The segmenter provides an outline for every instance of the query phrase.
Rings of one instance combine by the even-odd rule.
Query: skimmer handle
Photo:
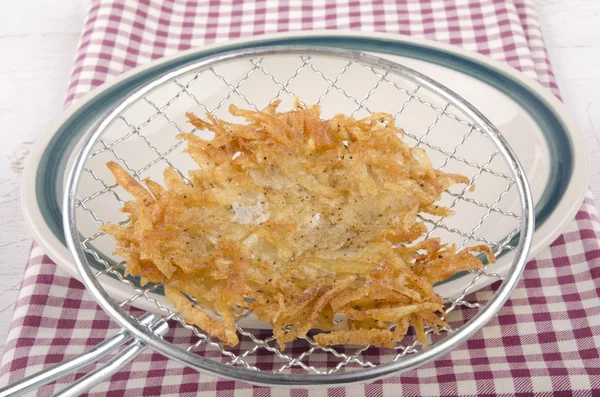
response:
[[[12,397],[19,396],[44,385],[52,382],[62,377],[78,370],[97,361],[101,358],[112,352],[120,346],[134,338],[126,331],[122,329],[110,337],[90,349],[71,358],[23,379],[5,387],[0,389],[0,397]],[[148,313],[140,317],[138,320],[142,325],[149,326],[156,317]],[[116,356],[105,365],[106,366],[116,359],[130,351],[130,348],[139,342],[135,341]],[[166,322],[161,320],[155,324],[161,330],[166,326]],[[130,361],[136,356],[134,354],[130,359],[122,364],[123,365]],[[88,377],[86,375],[71,386],[73,386],[83,379]]]

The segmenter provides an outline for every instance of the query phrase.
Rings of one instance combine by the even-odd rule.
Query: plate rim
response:
[[[222,49],[233,46],[248,45],[276,39],[286,40],[316,36],[359,38],[366,38],[383,42],[388,41],[414,45],[457,55],[485,65],[510,76],[520,84],[539,96],[563,123],[573,150],[573,172],[565,191],[546,222],[535,232],[529,260],[551,244],[573,218],[579,209],[586,193],[589,179],[588,155],[583,135],[566,108],[549,90],[533,79],[513,68],[480,54],[458,47],[428,40],[386,33],[372,33],[348,31],[315,31],[275,33],[243,38],[226,42],[218,43],[175,53],[131,70],[94,89],[78,100],[52,123],[50,127],[38,138],[25,167],[22,181],[21,200],[24,217],[34,238],[48,256],[60,267],[76,278],[81,279],[78,270],[72,263],[71,255],[66,246],[54,234],[44,219],[36,194],[38,167],[46,148],[61,126],[85,105],[112,87],[127,79],[147,70],[197,53]],[[107,290],[114,296],[120,296],[119,281],[107,283]]]

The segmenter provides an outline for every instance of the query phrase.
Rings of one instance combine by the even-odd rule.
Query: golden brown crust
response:
[[[164,170],[165,187],[146,179],[147,190],[114,162],[107,164],[118,183],[136,198],[123,206],[132,221],[126,226],[106,225],[102,229],[116,238],[119,248],[117,253],[127,259],[127,272],[166,285],[167,298],[187,320],[228,345],[238,344],[235,320],[246,307],[261,320],[271,323],[275,337],[281,346],[316,329],[324,331],[314,338],[320,344],[354,343],[391,347],[402,339],[412,324],[421,343],[426,344],[425,325],[437,330],[445,325],[443,305],[431,285],[459,271],[483,266],[473,254],[482,252],[494,261],[488,246],[472,247],[459,252],[435,239],[421,240],[428,230],[416,215],[425,212],[440,216],[451,215],[450,209],[435,204],[444,190],[456,183],[468,183],[467,177],[435,171],[424,150],[407,147],[390,114],[376,113],[359,121],[340,114],[329,120],[320,120],[318,106],[278,113],[276,101],[261,113],[230,106],[231,113],[249,121],[244,125],[225,122],[208,115],[206,121],[188,112],[188,119],[196,128],[213,131],[215,138],[209,142],[191,134],[180,135],[189,142],[187,151],[200,168],[189,173],[189,185],[172,169]],[[204,310],[220,315],[220,319],[211,318]],[[347,319],[335,326],[334,316]],[[182,292],[198,301],[192,305]]]

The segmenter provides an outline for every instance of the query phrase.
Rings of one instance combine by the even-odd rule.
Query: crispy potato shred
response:
[[[270,323],[280,348],[313,330],[321,330],[313,338],[321,345],[352,344],[391,347],[403,339],[412,325],[417,339],[426,346],[426,328],[438,329],[447,326],[442,301],[432,286],[459,271],[483,267],[476,254],[484,252],[491,263],[495,260],[488,246],[470,247],[457,252],[455,246],[443,244],[438,238],[423,239],[428,230],[417,216],[420,212],[447,217],[453,211],[435,204],[442,192],[454,184],[470,182],[465,176],[445,173],[433,168],[426,152],[402,142],[403,130],[397,129],[391,114],[377,113],[359,120],[342,115],[321,121],[319,106],[303,107],[297,103],[293,111],[277,112],[277,100],[262,111],[242,110],[231,104],[230,114],[245,118],[248,124],[233,124],[207,115],[208,122],[188,112],[188,121],[198,129],[214,132],[214,140],[205,140],[191,133],[180,135],[188,143],[187,152],[200,168],[189,172],[189,183],[173,168],[164,170],[164,186],[147,179],[144,186],[113,161],[107,164],[118,183],[134,197],[122,209],[130,218],[126,225],[106,224],[101,229],[117,238],[117,254],[126,259],[127,273],[165,285],[166,297],[186,320],[231,347],[239,343],[235,321],[248,308],[262,321]]]

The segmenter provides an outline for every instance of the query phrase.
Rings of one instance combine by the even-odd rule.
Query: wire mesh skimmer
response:
[[[164,74],[133,92],[103,117],[84,140],[67,183],[65,210],[66,239],[87,288],[104,310],[123,327],[116,335],[89,351],[0,391],[0,395],[15,395],[32,389],[95,361],[128,341],[134,340],[106,363],[58,394],[76,395],[116,372],[147,346],[194,369],[215,375],[267,386],[301,386],[336,385],[364,382],[411,369],[448,352],[486,324],[505,302],[522,273],[533,234],[534,212],[528,184],[522,169],[512,150],[493,125],[476,109],[455,93],[433,80],[409,68],[365,53],[332,48],[287,46],[249,49],[208,57]],[[149,177],[159,181],[164,167],[174,167],[183,177],[193,165],[183,152],[183,144],[175,135],[192,130],[183,117],[187,110],[232,118],[226,111],[231,102],[242,108],[262,109],[275,99],[282,99],[281,109],[289,108],[295,95],[308,104],[321,104],[324,119],[340,112],[358,118],[376,111],[391,112],[409,144],[426,148],[436,167],[469,176],[470,185],[444,192],[442,203],[457,211],[453,218],[423,217],[431,236],[438,236],[462,249],[472,244],[488,244],[499,259],[498,264],[455,276],[449,281],[436,286],[436,290],[443,296],[451,327],[436,335],[429,332],[430,346],[424,349],[409,335],[393,349],[345,346],[319,347],[310,336],[298,340],[282,352],[268,330],[259,329],[251,314],[238,321],[240,344],[234,348],[226,347],[183,320],[165,301],[160,284],[141,287],[136,277],[124,276],[122,259],[113,256],[114,243],[97,228],[106,222],[119,222],[124,216],[119,212],[126,194],[114,181],[105,167],[107,160],[117,161],[139,180]],[[105,282],[119,280],[123,291],[128,291],[128,299],[116,300],[105,291]],[[131,306],[140,307],[150,312],[139,318],[131,317],[126,309]],[[503,281],[493,292],[470,293],[494,281]]]

